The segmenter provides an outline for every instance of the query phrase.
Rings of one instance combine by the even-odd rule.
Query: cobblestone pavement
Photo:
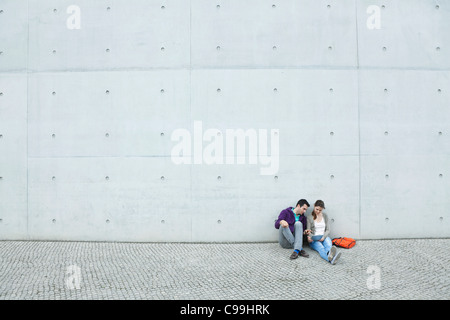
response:
[[[415,239],[411,240],[360,240],[353,249],[341,249],[342,257],[336,265],[331,265],[321,259],[318,253],[306,246],[305,250],[310,254],[309,258],[300,257],[290,261],[291,250],[281,248],[277,243],[125,243],[79,242],[7,241],[0,241],[0,299],[12,300],[21,299],[136,299],[190,299],[200,300],[319,299],[440,299],[450,300],[449,248],[450,239]]]

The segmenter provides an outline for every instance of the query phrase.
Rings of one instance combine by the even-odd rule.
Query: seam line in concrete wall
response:
[[[362,196],[361,191],[362,184],[361,177],[361,130],[360,125],[361,127],[360,110],[360,87],[359,82],[360,84],[359,73],[360,68],[359,61],[359,36],[358,29],[359,31],[358,20],[358,1],[356,0],[354,1],[355,11],[355,24],[356,30],[355,34],[356,38],[356,56],[357,72],[356,76],[357,80],[356,82],[357,90],[357,106],[358,128],[358,181],[359,185],[358,192],[358,234],[361,238],[361,207],[362,203],[361,200]]]
[[[30,238],[29,233],[29,131],[28,133],[29,127],[29,76],[30,72],[29,65],[29,46],[30,38],[29,40],[30,28],[29,3],[29,1],[27,1],[27,63],[26,61],[27,67],[26,73],[27,75],[27,81],[26,79],[27,86],[26,91],[27,97],[26,121],[27,125],[26,132],[27,137],[26,138],[26,152],[27,160],[26,158],[27,165],[26,194],[27,203],[26,204],[26,238],[28,239]]]

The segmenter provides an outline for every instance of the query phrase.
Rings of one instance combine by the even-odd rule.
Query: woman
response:
[[[314,205],[314,208],[311,215],[307,217],[307,228],[306,232],[309,236],[307,238],[311,248],[318,252],[323,259],[330,263],[334,265],[340,257],[342,253],[337,252],[337,248],[332,245],[332,240],[328,237],[330,230],[330,226],[328,218],[326,214],[322,212],[325,207],[323,200],[317,200]]]

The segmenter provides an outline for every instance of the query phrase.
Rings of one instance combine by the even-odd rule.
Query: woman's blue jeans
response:
[[[322,234],[318,236],[312,236],[312,240],[314,241],[309,244],[312,249],[318,252],[323,259],[329,262],[328,258],[328,254],[332,246],[332,242],[330,238],[328,237],[327,236],[323,242],[317,241],[322,238]]]

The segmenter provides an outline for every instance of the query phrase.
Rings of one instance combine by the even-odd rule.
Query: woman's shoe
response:
[[[332,265],[336,264],[337,261],[340,257],[341,256],[341,252],[338,252],[330,262]]]
[[[336,246],[333,245],[330,250],[328,254],[328,260],[331,262],[336,254],[337,250]]]

